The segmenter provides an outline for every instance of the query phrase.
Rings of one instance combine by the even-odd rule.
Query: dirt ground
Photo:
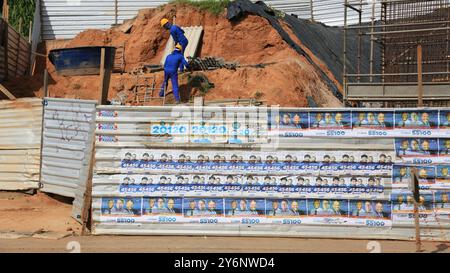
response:
[[[0,224],[0,234],[9,234],[14,237],[18,234],[30,236],[41,237],[48,235],[60,237],[75,234],[80,234],[81,229],[81,225],[71,217],[72,205],[72,199],[39,192],[33,195],[17,192],[0,191],[0,218],[2,220]]]
[[[68,253],[78,249],[81,253],[115,252],[146,253],[150,252],[177,253],[248,253],[252,252],[263,253],[368,253],[373,251],[372,245],[379,243],[381,253],[404,253],[415,252],[415,242],[403,241],[380,241],[359,240],[325,239],[279,238],[245,237],[220,237],[166,236],[82,236],[80,237],[68,237],[58,240],[50,240],[31,238],[9,239],[0,239],[0,252],[37,252]],[[424,253],[450,253],[449,244],[437,242],[424,242],[423,247]]]

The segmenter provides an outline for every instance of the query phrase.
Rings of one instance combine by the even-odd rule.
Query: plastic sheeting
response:
[[[254,4],[248,0],[238,0],[229,3],[227,10],[227,19],[232,20],[238,20],[247,13],[250,13],[258,15],[268,20],[271,25],[276,29],[279,34],[283,39],[287,43],[299,54],[305,57],[316,69],[335,96],[342,101],[343,97],[341,93],[336,85],[329,77],[320,67],[320,66],[313,61],[312,57],[305,52],[300,45],[295,42],[283,28],[273,10],[268,7],[264,2],[258,2]],[[291,24],[290,21],[295,20],[295,17],[291,17],[287,16],[285,21],[289,24]],[[302,37],[297,37],[301,40]]]

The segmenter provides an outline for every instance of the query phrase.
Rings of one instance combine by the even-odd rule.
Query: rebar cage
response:
[[[410,101],[418,98],[415,89],[419,82],[423,82],[424,90],[423,99],[430,101],[450,100],[450,44],[450,0],[344,0],[344,56],[343,79],[346,99],[356,101]],[[359,23],[352,25],[348,25],[349,20],[355,13],[359,15]],[[367,23],[362,23],[363,12],[371,12],[371,21]],[[357,64],[348,62],[350,55],[357,55]],[[420,53],[422,60],[420,64],[422,72],[420,81],[418,57]],[[356,41],[349,39],[357,37]]]

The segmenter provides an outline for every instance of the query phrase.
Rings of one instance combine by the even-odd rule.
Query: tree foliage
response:
[[[30,22],[32,22],[34,17],[35,5],[35,0],[28,0],[12,1],[8,1],[9,7],[9,24],[11,25],[21,34],[26,37],[28,37],[29,31]],[[20,28],[19,30],[19,25],[21,25]],[[21,20],[21,24],[20,23]]]

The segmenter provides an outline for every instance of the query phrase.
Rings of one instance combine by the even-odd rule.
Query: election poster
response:
[[[309,112],[288,112],[282,111],[277,114],[270,116],[270,122],[272,126],[271,129],[278,129],[282,131],[309,129]]]
[[[424,110],[412,109],[395,110],[379,109],[359,110],[330,110],[320,111],[314,110],[310,111],[306,110],[296,111],[281,111],[269,114],[270,130],[270,135],[276,135],[282,137],[358,137],[364,138],[383,137],[430,137],[449,136],[450,132],[447,127],[450,120],[450,116],[447,116],[448,110]]]
[[[349,203],[349,216],[353,221],[354,224],[372,227],[388,227],[392,225],[392,213],[391,202],[384,200],[366,200],[351,200]]]
[[[394,165],[392,175],[392,187],[396,189],[407,189],[410,187],[411,179],[411,168],[416,168],[419,185],[419,188],[423,190],[428,190],[432,189],[436,187],[435,183],[436,181],[436,171],[435,166],[416,166],[398,165]]]
[[[438,110],[420,110],[416,109],[414,110],[400,110],[395,112],[395,128],[399,128],[401,129],[405,128],[422,129],[434,129],[438,128]]]
[[[324,225],[349,225],[349,213],[348,200],[338,199],[307,199],[308,209],[308,218],[303,219],[303,223],[315,224]]]
[[[273,152],[251,151],[206,150],[184,150],[146,149],[122,149],[118,156],[121,160],[121,166],[124,168],[149,168],[157,163],[211,163],[232,164],[244,164],[255,167],[262,167],[266,165],[270,165],[283,164],[287,166],[293,166],[300,163],[323,163],[327,164],[344,163],[364,163],[392,164],[395,160],[396,153],[393,151],[298,151],[281,151]],[[434,140],[432,148],[437,152],[437,140]],[[440,145],[445,145],[443,140]]]
[[[447,191],[439,191],[435,192],[435,197],[434,208],[436,216],[435,216],[437,221],[440,222],[438,221],[448,222],[450,219],[450,203],[449,201],[450,191],[445,190]]]
[[[172,216],[176,215],[181,216],[182,214],[182,199],[180,198],[163,197],[144,197],[142,203],[143,203],[142,208],[143,215],[172,215]]]
[[[141,198],[129,197],[109,197],[101,199],[101,215],[107,217],[138,217],[142,215]]]
[[[307,216],[308,214],[307,207],[307,203],[306,199],[266,199],[266,210],[265,215],[269,218],[294,218],[302,216]]]
[[[190,137],[190,141],[193,143],[209,144],[210,143],[226,143],[229,131],[228,130],[228,126],[222,122],[216,121],[200,121],[198,122],[191,122],[190,127],[191,128],[190,133],[191,133]]]
[[[351,129],[351,115],[350,111],[325,111],[327,112],[319,111],[310,111],[310,120],[309,127],[313,129]]]
[[[440,139],[439,140],[439,154],[444,160],[448,162],[448,161],[450,157],[450,139],[448,138],[442,138]]]
[[[404,193],[393,193],[391,196],[392,203],[393,221],[398,223],[407,222],[414,222],[414,198],[411,192],[406,192]],[[419,197],[418,207],[419,213],[419,218],[420,222],[427,223],[432,223],[436,221],[435,216],[433,205],[433,194],[421,194]]]
[[[166,153],[162,153],[161,155],[144,152],[141,156],[139,152],[124,150],[123,157],[120,162],[120,167],[122,172],[127,173],[131,171],[140,172],[151,172],[155,173],[178,172],[203,173],[218,173],[229,174],[240,173],[258,175],[276,174],[281,175],[293,174],[296,175],[391,175],[392,165],[387,162],[391,159],[384,154],[380,154],[378,162],[372,162],[377,159],[367,154],[362,154],[358,163],[344,162],[334,162],[334,158],[327,155],[322,159],[326,162],[317,162],[316,159],[311,157],[308,162],[280,161],[279,156],[275,155],[268,155],[263,159],[261,156],[255,156],[250,155],[248,161],[244,161],[244,155],[234,154],[230,156],[230,161],[226,162],[226,154],[222,155],[204,152],[197,152],[190,154],[184,154],[174,155]],[[261,157],[261,163],[258,162],[259,157]],[[161,158],[155,161],[155,157]],[[174,157],[180,158],[174,161]]]
[[[450,129],[450,110],[440,110],[439,117],[439,128],[442,129]],[[448,133],[448,130],[447,131]]]
[[[439,165],[437,166],[436,167],[436,186],[442,188],[450,188],[450,176],[449,172],[450,168],[450,165]]]
[[[238,198],[190,197],[146,196],[141,198],[131,197],[102,197],[101,214],[101,221],[123,223],[135,223],[139,222],[154,223],[187,223],[210,224],[218,223],[255,225],[262,224],[290,225],[305,224],[344,225],[357,225],[371,227],[391,226],[391,202],[384,200],[371,200],[363,199],[353,200],[332,198],[318,199],[290,198]],[[445,194],[441,194],[440,203],[449,202]]]
[[[352,127],[354,130],[367,131],[367,129],[380,130],[392,130],[394,125],[394,111],[352,111]],[[369,136],[369,134],[366,135]]]
[[[435,209],[438,214],[450,214],[450,200],[449,202],[450,191],[446,190],[444,191],[439,191],[435,192]]]
[[[186,174],[168,175],[125,174],[114,176],[107,182],[117,184],[117,194],[139,196],[145,195],[154,196],[162,195],[174,197],[178,196],[223,197],[243,196],[250,197],[262,197],[267,198],[272,197],[289,198],[293,197],[304,198],[320,198],[333,196],[339,198],[364,198],[383,199],[390,193],[391,177],[363,176],[353,176],[349,177],[337,176],[264,176],[244,175],[200,174],[196,175]]]
[[[441,157],[439,153],[439,139],[435,138],[395,138],[395,148],[397,157],[401,158],[403,162],[417,164],[425,164],[438,163],[445,162],[445,157]]]
[[[189,218],[189,222],[199,222],[203,221],[199,218],[219,218],[223,217],[224,213],[224,207],[223,198],[184,198],[183,205],[184,217]],[[219,221],[215,220],[215,224]]]
[[[265,219],[265,199],[235,198],[237,199],[225,199],[225,216],[230,219],[231,223],[253,224],[264,223]]]
[[[175,143],[184,143],[189,141],[189,136],[190,130],[189,123],[182,121],[174,121],[168,120],[170,121],[166,121],[152,122],[149,126],[150,132],[150,136],[155,137],[159,137],[164,139],[164,142]]]
[[[325,217],[323,216],[348,217],[348,200],[344,200],[338,199],[334,200],[326,199],[312,199],[314,200],[309,199],[308,206],[308,212],[310,216]]]
[[[395,112],[395,129],[394,131],[396,136],[405,137],[439,137],[441,134],[438,125],[439,115],[437,110],[416,110],[403,110]]]

